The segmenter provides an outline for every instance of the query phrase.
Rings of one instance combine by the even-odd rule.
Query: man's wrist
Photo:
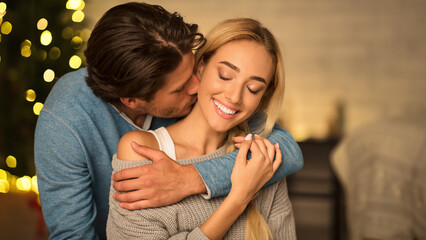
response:
[[[187,165],[183,166],[184,168],[184,172],[183,172],[186,177],[185,178],[185,182],[187,186],[187,190],[188,196],[194,195],[207,193],[207,189],[199,173],[195,167],[191,164],[192,165]]]

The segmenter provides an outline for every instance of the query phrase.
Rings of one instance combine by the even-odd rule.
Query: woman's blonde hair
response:
[[[275,38],[268,29],[264,27],[256,20],[248,18],[237,18],[227,20],[214,27],[206,37],[207,41],[204,46],[197,51],[195,55],[195,59],[197,64],[201,61],[206,65],[211,57],[220,47],[232,41],[245,40],[253,41],[263,46],[272,58],[274,66],[274,73],[270,82],[254,114],[262,114],[256,118],[258,122],[251,123],[251,131],[266,138],[271,132],[279,116],[284,96],[284,73],[283,62],[279,46]],[[249,204],[247,211],[247,218],[245,239],[272,239],[272,235],[268,225],[261,215],[256,209],[253,204]],[[229,152],[235,149],[232,139],[232,137],[248,133],[249,128],[246,120],[229,131],[227,143]]]

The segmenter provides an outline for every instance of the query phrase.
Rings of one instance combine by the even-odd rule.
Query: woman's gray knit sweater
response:
[[[107,225],[107,236],[108,240],[119,239],[192,239],[197,240],[204,239],[208,239],[199,228],[212,214],[226,198],[222,197],[206,200],[200,195],[190,196],[175,204],[163,207],[138,210],[126,210],[120,207],[118,202],[111,197],[116,192],[111,184],[109,203],[110,204]],[[296,239],[295,225],[291,203],[288,197],[286,181],[284,179],[276,183],[262,189],[254,200],[255,206],[266,220],[276,240],[287,239]],[[244,235],[246,219],[246,211],[235,222],[224,237],[224,239],[244,239]],[[150,161],[128,161],[118,160],[115,155],[112,162],[113,174],[123,169],[152,163]],[[207,160],[223,155],[225,151],[224,146],[214,152],[200,157],[182,160],[178,160],[179,163],[184,165]]]

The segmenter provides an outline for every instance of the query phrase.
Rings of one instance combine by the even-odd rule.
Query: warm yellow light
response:
[[[4,180],[7,181],[8,179],[8,173],[4,170],[0,169],[0,180]]]
[[[66,4],[66,8],[71,10],[75,10],[75,9],[79,8],[82,3],[82,0],[68,0]]]
[[[82,30],[79,35],[80,35],[80,36],[83,40],[84,41],[88,41],[89,37],[90,37],[91,33],[90,29],[85,28],[85,29]]]
[[[40,37],[40,40],[41,44],[46,46],[50,44],[52,41],[52,35],[50,31],[48,30],[44,30],[46,31],[43,31]]]
[[[48,21],[44,18],[41,18],[37,23],[37,29],[40,30],[44,30],[46,29],[48,25]]]
[[[74,49],[78,49],[82,46],[83,42],[83,39],[82,38],[78,36],[74,36],[71,40],[71,44]]]
[[[75,55],[71,57],[69,61],[69,66],[74,69],[77,69],[81,66],[82,62],[81,58],[79,56]]]
[[[41,110],[42,110],[42,109],[44,105],[42,103],[38,102],[36,102],[33,107],[33,111],[35,115],[39,115]]]
[[[32,191],[38,194],[39,194],[38,187],[37,176],[33,176],[31,180],[32,184]]]
[[[53,60],[57,60],[60,57],[61,53],[60,49],[57,47],[52,47],[49,51],[49,58]]]
[[[0,179],[0,193],[8,193],[10,189],[10,186],[8,181],[6,180]]]
[[[72,21],[77,22],[82,22],[84,20],[85,16],[85,15],[82,11],[78,10],[76,11],[72,14]]]
[[[7,7],[6,3],[2,2],[0,2],[0,12],[5,12],[7,8]]]
[[[21,54],[23,57],[27,57],[27,58],[31,56],[31,47],[27,45],[26,45],[22,47],[21,50]]]
[[[7,35],[12,31],[12,24],[10,22],[6,21],[2,23],[1,28],[1,33]]]
[[[18,178],[16,181],[16,186],[19,190],[24,191],[30,191],[31,189],[31,181],[32,181],[30,177],[28,176],[23,176],[25,177]]]
[[[62,37],[65,39],[69,39],[73,36],[74,32],[74,30],[70,27],[65,27],[62,32]]]
[[[36,98],[36,94],[34,90],[30,89],[26,91],[26,100],[30,102],[33,102]]]
[[[41,61],[45,61],[47,57],[47,54],[45,50],[39,50],[39,56]]]
[[[80,11],[84,9],[85,5],[85,2],[82,0],[81,1],[81,3],[79,7],[74,10],[80,10]]]
[[[53,70],[49,69],[47,69],[44,73],[43,75],[44,81],[48,82],[52,82],[54,80],[55,76],[55,72]]]
[[[6,158],[6,163],[8,167],[12,168],[16,168],[17,164],[17,161],[15,157],[10,155]]]
[[[295,140],[299,142],[304,141],[308,139],[309,139],[310,135],[309,130],[304,124],[295,124],[295,125],[291,127],[290,131]]]

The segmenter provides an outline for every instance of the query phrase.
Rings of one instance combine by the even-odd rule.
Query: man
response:
[[[205,42],[196,24],[187,24],[177,13],[171,14],[161,7],[140,3],[129,3],[112,8],[102,17],[93,30],[85,53],[88,67],[65,75],[57,82],[46,101],[38,120],[35,139],[35,157],[42,208],[51,239],[90,239],[105,238],[105,228],[108,211],[108,197],[111,180],[111,160],[120,139],[126,132],[138,129],[148,130],[168,125],[190,112],[192,106],[196,99],[199,81],[193,74],[194,60],[192,50]],[[158,151],[136,146],[136,151],[152,158],[154,164],[122,171],[112,177],[115,189],[122,192],[115,197],[127,210],[163,206],[175,203],[190,195],[207,193],[206,198],[226,195],[230,189],[230,176],[237,152],[226,155],[221,158],[186,166],[181,166]],[[280,167],[272,182],[300,169],[303,164],[300,150],[290,135],[278,125],[269,139],[272,143],[279,142],[284,155],[285,167]],[[219,170],[212,170],[213,163]]]

